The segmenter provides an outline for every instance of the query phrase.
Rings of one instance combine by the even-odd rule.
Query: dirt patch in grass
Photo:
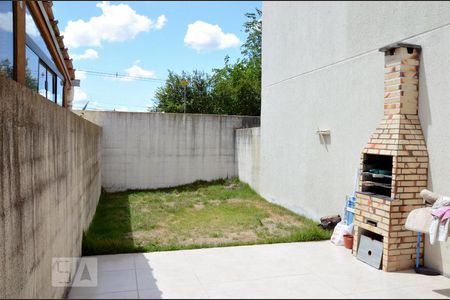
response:
[[[220,200],[209,200],[208,202],[207,200],[207,204],[211,206],[218,206],[223,202]]]
[[[214,236],[214,233],[211,237],[198,236],[195,238],[190,238],[185,240],[181,242],[181,245],[187,246],[192,244],[207,245],[217,246],[222,245],[229,243],[237,243],[235,242],[249,243],[256,242],[258,239],[257,233],[251,230],[246,230],[248,231],[222,233],[220,236]]]
[[[233,204],[239,204],[243,202],[243,199],[235,198],[231,198],[233,199],[227,199],[227,202]]]
[[[194,204],[194,209],[196,210],[200,210],[204,208],[206,206],[202,203],[196,203],[198,204]]]
[[[235,183],[231,183],[229,184],[228,184],[224,186],[226,190],[227,189],[230,190],[239,188],[239,185]]]
[[[322,230],[313,221],[297,215],[277,205],[271,204],[260,197],[247,185],[235,179],[225,181],[199,182],[190,185],[173,188],[148,191],[132,191],[102,195],[95,217],[83,241],[83,255],[89,255],[168,250],[267,243],[304,241],[328,239],[331,232]]]

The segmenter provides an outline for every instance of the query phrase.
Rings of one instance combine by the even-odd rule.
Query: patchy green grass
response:
[[[321,240],[330,238],[330,232],[322,229],[309,219],[299,216],[280,206],[269,203],[260,197],[247,185],[235,179],[210,182],[197,182],[189,185],[172,188],[147,191],[133,191],[105,194],[101,198],[93,221],[83,240],[83,255],[111,254],[120,253],[158,251],[241,245]]]

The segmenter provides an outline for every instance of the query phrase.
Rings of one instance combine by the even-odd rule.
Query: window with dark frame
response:
[[[56,101],[58,105],[63,106],[63,102],[64,84],[64,80],[60,80],[62,79],[58,77],[56,77],[56,87],[57,85],[56,92],[57,92],[56,97]]]
[[[39,67],[39,58],[27,45],[26,47],[26,54],[25,69],[26,67],[25,74],[25,82],[27,87],[35,91],[38,91]]]
[[[0,1],[0,73],[9,77],[9,78],[13,79],[14,75],[14,45],[13,22],[13,5],[12,1]]]
[[[26,23],[25,31],[26,33],[26,85],[51,101],[63,107],[64,87],[64,78],[58,69],[36,24],[36,23],[27,6],[25,19]]]
[[[43,96],[43,97],[47,97],[47,69],[45,65],[44,65],[42,61],[39,61],[39,66],[38,70],[39,70],[38,89],[39,94]]]

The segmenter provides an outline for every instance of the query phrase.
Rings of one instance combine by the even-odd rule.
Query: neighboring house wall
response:
[[[259,126],[254,128],[240,129],[236,130],[236,149],[237,169],[238,175],[241,181],[248,183],[255,191],[259,191],[260,169],[260,130]]]
[[[237,175],[235,152],[235,129],[245,127],[259,126],[259,117],[188,114],[111,112],[79,111],[77,113],[83,113],[84,117],[103,127],[102,158],[102,185],[108,191],[120,191],[130,189],[150,189],[174,186],[191,183],[197,180],[211,180],[232,177]]]
[[[359,165],[361,151],[383,116],[384,78],[384,56],[377,49],[393,42],[402,41],[422,45],[422,51],[419,80],[419,114],[429,153],[429,188],[438,193],[450,195],[450,161],[448,157],[450,146],[450,134],[448,117],[450,113],[450,54],[450,2],[444,2],[287,2],[264,2],[262,110],[261,139],[261,174],[260,191],[263,197],[315,219],[325,215],[342,213],[345,202],[345,195],[353,192],[355,173]],[[443,270],[446,274],[450,274],[450,242],[426,247],[426,264]],[[318,128],[331,130],[331,137],[323,144],[316,133]]]
[[[52,257],[79,257],[81,253],[82,234],[87,228],[94,215],[101,191],[100,156],[101,128],[83,119],[66,109],[58,106],[14,81],[0,77],[0,251],[0,298],[62,298],[67,289],[52,287]]]

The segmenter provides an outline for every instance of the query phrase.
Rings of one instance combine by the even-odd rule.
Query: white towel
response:
[[[434,217],[433,215],[433,218],[431,222],[429,232],[430,240],[430,244],[433,245],[434,245],[437,239],[438,235],[439,226],[440,220],[438,217]]]
[[[437,201],[433,204],[432,209],[437,209],[444,206],[450,206],[450,197],[444,196],[440,196]]]
[[[444,223],[440,222],[439,225],[439,233],[438,240],[441,242],[445,242],[447,241],[449,226],[449,221],[450,219],[446,219]]]
[[[440,196],[434,204],[432,208],[432,212],[433,218],[430,224],[430,228],[429,232],[430,238],[430,245],[434,245],[437,239],[442,242],[448,241],[447,240],[449,232],[449,227],[450,219],[446,218],[443,222],[441,221],[445,214],[448,208],[442,208],[450,205],[450,197],[444,197]],[[439,217],[434,215],[436,214],[441,216]],[[440,212],[435,211],[439,210]]]

